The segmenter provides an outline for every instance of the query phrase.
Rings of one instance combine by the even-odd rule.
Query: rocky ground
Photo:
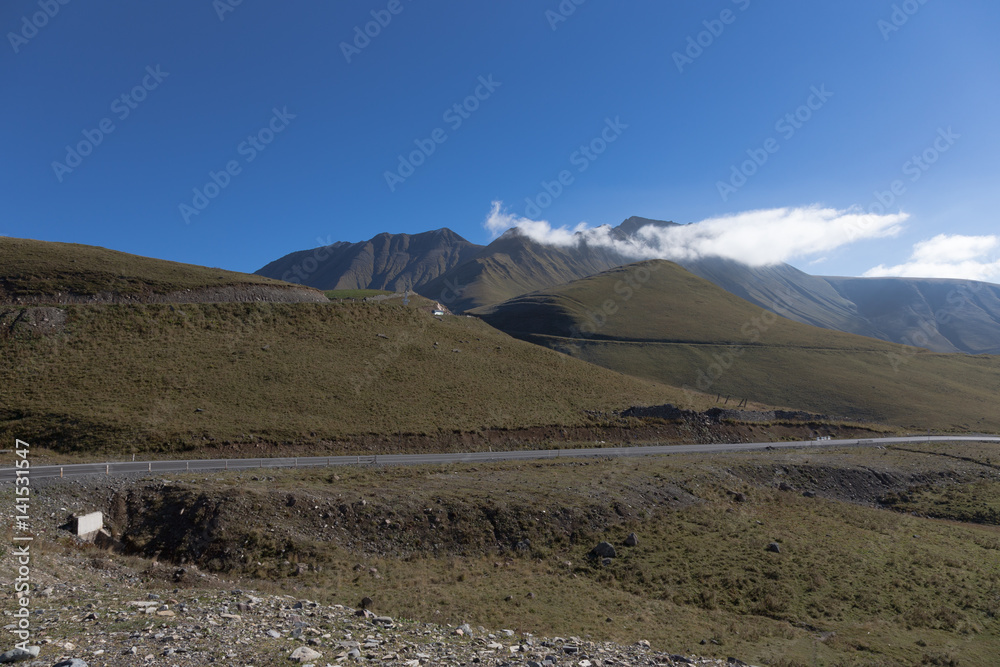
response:
[[[459,665],[547,667],[564,666],[584,667],[658,665],[743,665],[742,661],[697,658],[654,651],[645,640],[626,646],[574,637],[542,638],[507,630],[437,625],[390,618],[371,611],[338,605],[327,606],[289,596],[264,595],[241,589],[226,589],[223,581],[191,569],[181,575],[197,584],[182,588],[162,588],[152,593],[125,564],[104,561],[82,551],[74,555],[48,553],[32,594],[32,644],[40,648],[39,654],[20,663],[34,667],[110,667],[144,665],[178,666],[220,664],[238,666],[376,664],[414,667],[421,665]],[[3,571],[13,571],[13,557],[8,553],[4,558]]]

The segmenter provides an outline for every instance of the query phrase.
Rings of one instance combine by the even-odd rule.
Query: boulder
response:
[[[630,547],[634,547],[638,545],[638,539],[635,533],[631,532],[624,541],[624,545]]]
[[[780,545],[776,542],[772,542],[767,545],[767,550],[774,553],[780,553]]]
[[[593,558],[612,558],[616,557],[616,550],[609,542],[600,542],[589,552],[589,556]]]
[[[321,658],[322,654],[319,652],[305,646],[301,646],[293,651],[290,657],[293,660],[303,663]]]
[[[40,646],[29,646],[27,649],[15,648],[0,654],[0,663],[15,663],[31,659],[37,657],[40,651]]]

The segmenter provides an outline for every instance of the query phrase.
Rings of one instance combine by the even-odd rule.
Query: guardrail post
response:
[[[151,462],[149,462],[148,465],[148,471],[151,472]]]
[[[225,470],[228,470],[228,460],[225,460]]]
[[[297,457],[294,457],[294,467],[298,468],[297,461]]]
[[[60,478],[63,478],[63,467],[60,467]]]
[[[186,471],[189,471],[190,469],[190,462],[188,461],[186,461]]]
[[[110,473],[110,464],[106,464],[106,475],[109,475]]]

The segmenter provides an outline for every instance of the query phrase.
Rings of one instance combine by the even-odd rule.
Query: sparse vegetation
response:
[[[505,627],[541,634],[590,636],[632,643],[643,637],[663,651],[738,657],[756,664],[910,665],[945,656],[962,664],[987,664],[1000,648],[997,615],[1000,611],[1000,534],[996,527],[932,520],[873,507],[875,497],[904,489],[914,480],[940,479],[956,490],[997,484],[997,473],[978,462],[984,447],[936,444],[934,451],[967,453],[969,462],[908,451],[862,449],[668,457],[643,460],[550,461],[419,468],[349,468],[173,477],[172,482],[134,485],[111,496],[97,483],[79,499],[59,499],[66,486],[43,490],[51,503],[84,503],[88,494],[102,504],[126,548],[171,562],[189,562],[234,579],[234,584],[349,605],[369,595],[379,613],[425,621]],[[587,559],[586,553],[600,539],[615,544],[619,554],[608,567]],[[638,547],[619,546],[632,530],[639,535]],[[777,482],[791,480],[796,488],[781,492]],[[780,543],[780,554],[765,549],[772,540]],[[810,488],[820,493],[811,499],[801,493]]]

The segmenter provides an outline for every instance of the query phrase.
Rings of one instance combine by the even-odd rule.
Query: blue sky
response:
[[[285,253],[339,240],[360,241],[383,231],[415,233],[447,226],[474,242],[485,243],[505,224],[545,220],[544,230],[615,224],[632,215],[708,224],[688,234],[710,239],[697,252],[756,253],[818,274],[911,273],[964,275],[1000,282],[997,229],[1000,95],[1000,5],[969,0],[799,2],[762,0],[465,2],[406,0],[275,3],[258,0],[150,0],[136,3],[60,0],[7,0],[0,11],[0,81],[6,94],[0,143],[0,235],[98,245],[161,258],[252,272]],[[856,208],[879,216],[859,221]]]

